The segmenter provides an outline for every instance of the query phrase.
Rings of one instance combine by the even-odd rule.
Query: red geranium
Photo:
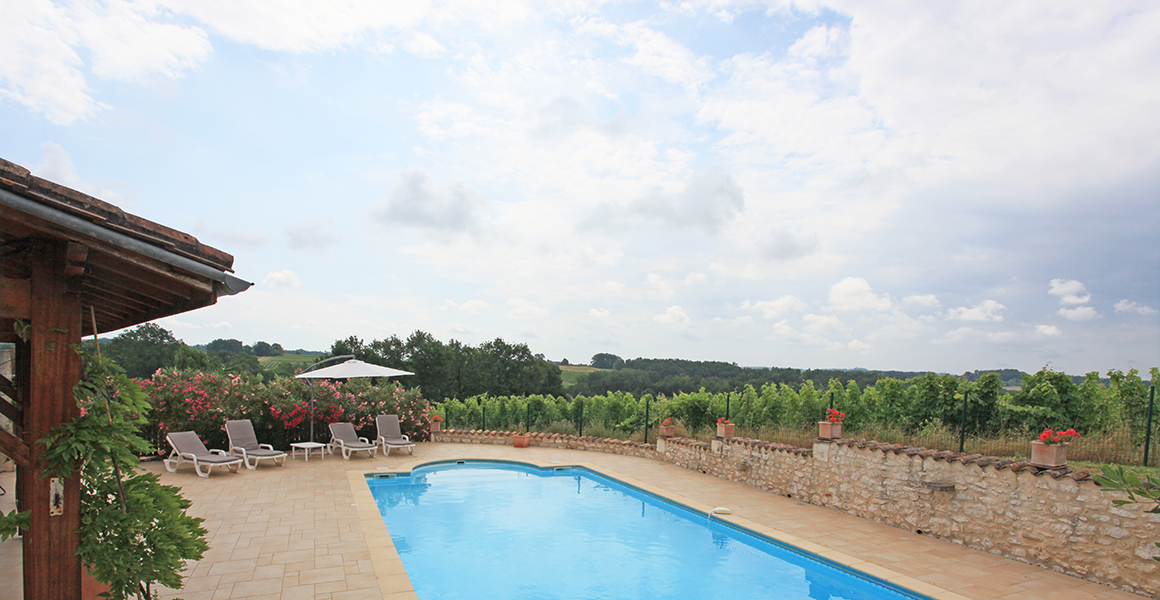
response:
[[[833,423],[840,423],[847,416],[843,413],[835,409],[828,409],[826,419]]]
[[[1069,429],[1065,431],[1054,431],[1050,429],[1045,429],[1040,435],[1040,441],[1047,445],[1052,445],[1069,442],[1065,438],[1072,437],[1078,439],[1082,436],[1073,429]]]

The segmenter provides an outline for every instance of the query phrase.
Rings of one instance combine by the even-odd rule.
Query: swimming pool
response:
[[[428,464],[407,475],[368,476],[368,485],[418,597],[422,600],[512,598],[552,598],[663,599],[878,600],[927,599],[886,582],[856,574],[848,569],[716,520],[708,524],[704,515],[583,468],[540,469],[525,464],[478,462]]]

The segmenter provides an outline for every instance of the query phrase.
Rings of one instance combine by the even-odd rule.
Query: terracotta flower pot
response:
[[[819,438],[826,439],[836,439],[841,438],[841,433],[842,422],[832,422],[827,420],[819,422]]]
[[[734,434],[735,424],[731,423],[717,423],[717,436],[725,438],[733,437]]]
[[[529,447],[530,434],[514,434],[513,437],[513,444],[515,448],[525,448]]]
[[[437,421],[432,421],[430,424],[430,432],[433,433],[441,431],[441,422]]]
[[[98,581],[88,572],[87,568],[82,566],[81,585],[81,596],[82,600],[97,600],[101,597],[98,595],[110,591],[110,587],[106,584]]]
[[[1067,462],[1067,451],[1069,443],[1061,443],[1048,445],[1040,441],[1032,441],[1031,465],[1044,468],[1057,468],[1066,466]]]
[[[673,437],[675,434],[675,425],[659,425],[659,431],[658,435],[661,437]]]

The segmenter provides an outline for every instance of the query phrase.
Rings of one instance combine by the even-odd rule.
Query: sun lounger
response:
[[[349,460],[351,453],[359,451],[368,451],[368,458],[373,458],[377,452],[378,445],[370,442],[367,438],[358,436],[351,423],[331,423],[329,426],[332,437],[330,445],[332,454],[336,447],[342,451],[344,459]]]
[[[414,443],[410,441],[408,436],[401,434],[398,415],[378,415],[376,418],[376,423],[378,435],[377,440],[385,456],[389,456],[390,449],[395,448],[407,448],[409,453],[413,453]]]
[[[176,472],[177,466],[187,461],[192,462],[198,475],[202,477],[208,477],[214,466],[226,466],[232,473],[237,473],[243,461],[240,457],[232,456],[221,450],[207,450],[195,431],[171,432],[166,437],[172,449],[170,456],[164,460],[165,468],[171,472]],[[201,470],[204,465],[205,471]]]
[[[278,466],[283,466],[287,456],[287,452],[274,450],[270,444],[258,444],[251,420],[231,420],[226,422],[225,426],[230,444],[229,453],[237,456],[241,456],[247,468],[255,470],[260,460],[271,460]]]

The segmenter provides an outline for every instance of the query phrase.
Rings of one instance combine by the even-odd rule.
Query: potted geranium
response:
[[[735,425],[731,423],[728,419],[722,417],[717,420],[717,436],[719,437],[726,438],[733,437]]]
[[[664,422],[659,426],[659,437],[673,437],[675,434],[675,425],[673,425],[670,418],[666,418]]]
[[[439,414],[432,414],[430,425],[430,432],[433,433],[439,432],[441,429],[441,424],[443,420]]]
[[[1082,436],[1073,429],[1069,429],[1065,431],[1055,431],[1047,429],[1041,433],[1038,441],[1031,441],[1032,447],[1031,465],[1046,468],[1059,468],[1067,465],[1067,454],[1070,438],[1078,439]]]
[[[846,414],[830,407],[827,411],[825,420],[819,422],[819,437],[823,439],[836,439],[841,438],[842,432],[841,433],[842,422],[846,416]]]

